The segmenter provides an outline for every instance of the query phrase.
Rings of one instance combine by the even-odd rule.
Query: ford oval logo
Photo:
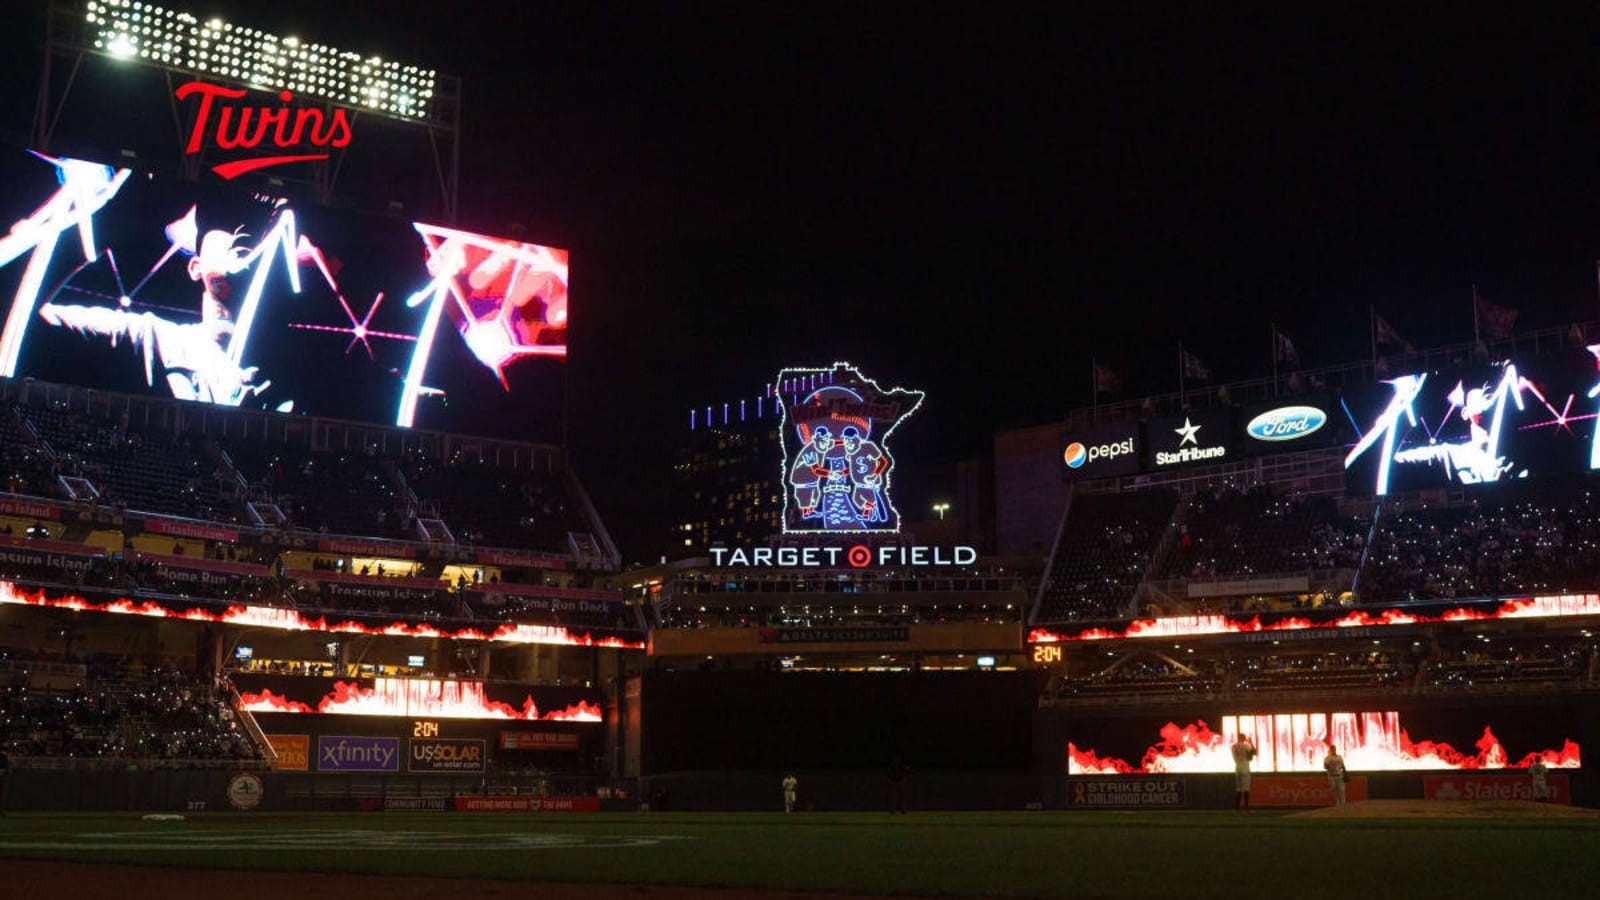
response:
[[[1318,431],[1327,421],[1327,415],[1319,408],[1306,406],[1287,406],[1267,411],[1253,418],[1246,427],[1247,434],[1257,440],[1275,442],[1299,439]]]

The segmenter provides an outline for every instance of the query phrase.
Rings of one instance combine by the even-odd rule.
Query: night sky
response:
[[[1179,338],[1223,380],[1270,372],[1269,327],[1276,322],[1312,367],[1364,356],[1369,303],[1418,345],[1471,338],[1471,285],[1489,301],[1522,309],[1521,328],[1596,317],[1600,232],[1600,20],[1585,6],[1475,15],[1448,6],[1396,18],[1378,8],[1332,12],[1040,6],[831,5],[510,3],[388,4],[297,0],[256,6],[192,3],[192,11],[458,72],[467,84],[461,225],[571,248],[573,254],[570,441],[581,473],[628,558],[639,556],[690,408],[754,395],[782,366],[852,359],[877,378],[928,390],[928,406],[897,436],[898,478],[985,453],[997,428],[1048,421],[1089,400],[1090,355],[1122,374],[1129,396],[1176,389],[1174,351]],[[26,131],[37,81],[37,27],[8,29],[9,130]]]

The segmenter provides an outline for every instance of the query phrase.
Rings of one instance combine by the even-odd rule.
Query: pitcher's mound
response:
[[[1562,818],[1600,818],[1600,810],[1562,805],[1512,800],[1478,801],[1388,799],[1377,799],[1350,803],[1341,807],[1325,807],[1291,814],[1297,817],[1326,818],[1493,818],[1516,817]]]

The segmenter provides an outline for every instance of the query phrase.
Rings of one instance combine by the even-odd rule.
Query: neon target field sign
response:
[[[783,416],[779,432],[783,457],[784,505],[783,530],[786,534],[898,532],[901,520],[891,495],[894,460],[887,443],[894,430],[922,404],[924,392],[902,388],[884,389],[850,363],[838,362],[827,368],[791,368],[782,370],[774,387]]]

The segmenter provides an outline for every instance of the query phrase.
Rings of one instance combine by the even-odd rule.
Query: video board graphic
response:
[[[780,438],[785,505],[782,530],[789,533],[898,532],[901,522],[892,501],[892,474],[895,462],[887,443],[894,430],[922,404],[924,392],[899,388],[885,390],[849,363],[836,363],[830,368],[794,368],[782,370],[774,387],[783,412]]]
[[[1400,711],[1286,713],[1221,716],[1220,730],[1214,730],[1203,720],[1180,725],[1170,721],[1159,728],[1159,736],[1134,762],[1068,741],[1068,774],[1079,775],[1175,773],[1227,773],[1235,770],[1231,748],[1242,734],[1257,751],[1251,767],[1255,773],[1320,773],[1329,746],[1338,747],[1350,771],[1408,771],[1525,768],[1538,758],[1552,768],[1577,769],[1582,764],[1579,744],[1563,737],[1557,746],[1528,749],[1513,759],[1491,727],[1478,721],[1467,729],[1477,734],[1469,749],[1460,749],[1443,740],[1414,739],[1403,724]]]
[[[339,212],[227,187],[194,185],[90,162],[0,147],[0,219],[11,223],[0,243],[0,377],[28,377],[219,405],[452,429],[482,430],[477,421],[524,425],[538,416],[559,417],[560,370],[548,368],[567,354],[568,254],[563,250],[435,225]],[[495,396],[514,396],[519,415],[500,415],[506,403]]]
[[[1555,473],[1591,470],[1600,462],[1600,432],[1596,428],[1595,401],[1600,392],[1595,366],[1600,344],[1581,352],[1548,355],[1445,370],[1412,372],[1385,379],[1372,391],[1346,393],[1341,402],[1357,437],[1345,455],[1350,490],[1379,495],[1430,487],[1489,485]]]

